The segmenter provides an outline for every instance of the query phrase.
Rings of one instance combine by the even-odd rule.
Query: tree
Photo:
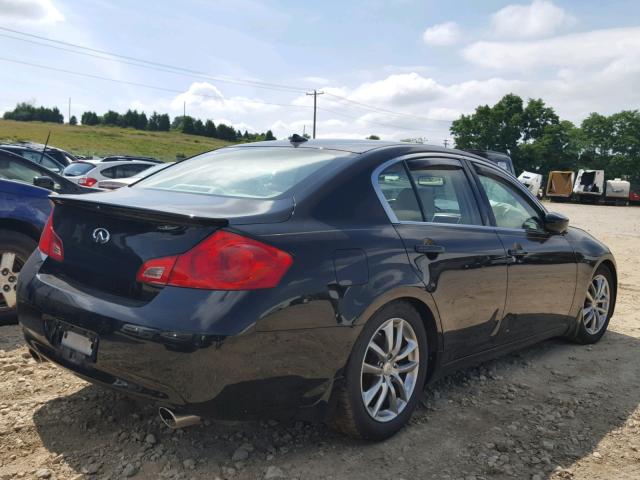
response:
[[[107,111],[102,117],[102,124],[106,125],[115,126],[120,124],[120,119],[121,115],[116,112],[111,110]]]
[[[234,142],[232,141],[236,141],[236,132],[234,128],[222,123],[217,125],[217,130],[218,138],[224,140]]]
[[[203,122],[199,119],[198,119],[194,121],[194,129],[193,134],[198,135],[204,136],[205,132],[205,128]]]
[[[380,140],[380,137],[377,135],[370,135],[365,139],[372,140]]]
[[[146,114],[142,111],[138,116],[137,120],[136,121],[135,128],[141,130],[145,130],[147,129],[148,121]]]
[[[217,132],[216,127],[213,121],[209,120],[208,119],[205,123],[204,128],[204,135],[208,137],[215,138],[217,137]]]
[[[170,118],[168,114],[162,114],[157,117],[158,126],[158,131],[169,131],[170,129],[171,123]]]
[[[77,125],[78,121],[77,123],[77,118],[75,116],[71,116],[69,122],[70,125]]]
[[[529,99],[522,115],[522,132],[524,143],[533,140],[542,136],[544,128],[550,125],[558,125],[560,120],[558,116],[552,108],[545,105],[542,99]]]
[[[267,131],[264,137],[265,140],[268,141],[276,140],[276,138],[271,130],[267,130]]]
[[[81,123],[84,125],[98,125],[100,122],[100,118],[95,112],[89,111],[87,111],[82,114],[81,119]]]

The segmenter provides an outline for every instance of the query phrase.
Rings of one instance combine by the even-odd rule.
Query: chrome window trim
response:
[[[488,225],[460,224],[455,224],[421,221],[400,221],[384,196],[378,182],[379,175],[387,168],[397,163],[417,159],[426,158],[424,159],[440,158],[453,159],[458,160],[462,163],[463,159],[469,158],[459,155],[446,153],[432,152],[425,152],[423,153],[412,153],[393,158],[384,162],[374,169],[371,176],[372,185],[377,196],[390,221],[394,225],[403,225],[401,224],[416,225],[445,226],[468,227],[495,228],[494,226]],[[460,167],[464,169],[463,165]]]

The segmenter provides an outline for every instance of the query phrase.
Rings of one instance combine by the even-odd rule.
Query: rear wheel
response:
[[[395,302],[384,307],[366,324],[355,345],[348,363],[345,382],[338,394],[338,405],[331,423],[337,429],[352,436],[374,440],[382,440],[394,434],[407,423],[419,399],[425,380],[427,368],[427,338],[423,323],[419,315],[409,304],[402,302]]]
[[[607,266],[601,265],[594,274],[588,286],[580,315],[580,322],[577,331],[572,339],[578,343],[589,344],[597,342],[604,334],[608,326],[613,307],[614,291],[613,275]]]
[[[16,297],[17,283],[20,271],[31,253],[36,247],[36,243],[32,238],[17,232],[5,231],[0,233],[0,324],[15,322],[17,318],[16,315]]]

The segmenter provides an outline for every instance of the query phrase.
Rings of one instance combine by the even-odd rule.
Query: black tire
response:
[[[12,231],[0,231],[0,262],[4,253],[10,252],[15,254],[15,270],[19,271],[38,244],[33,238],[18,232]],[[17,322],[16,309],[7,307],[4,297],[0,297],[0,325],[5,324]],[[0,274],[4,278],[3,271],[0,269]],[[12,287],[15,288],[15,283],[12,282]]]
[[[335,429],[352,437],[370,440],[383,440],[393,435],[408,422],[421,396],[426,378],[428,355],[428,345],[426,331],[422,320],[418,312],[409,304],[405,302],[399,301],[388,304],[381,309],[367,322],[354,346],[347,365],[344,382],[340,386],[337,392],[337,402],[335,410],[329,424]],[[404,407],[393,420],[379,421],[373,418],[367,410],[362,397],[361,386],[362,366],[368,351],[370,341],[382,325],[389,320],[395,318],[405,320],[413,329],[418,346],[418,363],[413,390]]]
[[[589,282],[591,284],[596,277],[601,276],[605,277],[607,281],[610,294],[610,298],[606,315],[606,319],[597,332],[593,333],[588,330],[583,317],[583,309],[581,308],[578,318],[578,325],[576,331],[570,338],[571,341],[581,344],[593,344],[599,341],[605,333],[608,327],[609,322],[614,308],[616,295],[616,285],[614,281],[614,277],[609,267],[601,264],[595,272]]]

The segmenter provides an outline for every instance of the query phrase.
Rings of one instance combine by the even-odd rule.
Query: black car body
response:
[[[555,336],[572,335],[579,330],[585,292],[597,268],[605,265],[615,280],[615,261],[607,248],[582,230],[566,227],[566,219],[548,212],[513,176],[485,160],[461,151],[404,143],[313,140],[305,143],[267,142],[230,147],[189,159],[134,185],[108,194],[57,197],[50,221],[52,240],[65,254],[61,262],[37,250],[24,267],[18,291],[20,320],[30,349],[38,356],[54,361],[86,379],[188,413],[228,419],[293,416],[324,419],[346,400],[337,394],[349,379],[348,365],[369,325],[382,311],[400,303],[420,317],[427,339],[420,349],[425,367],[417,381],[431,380],[461,365]],[[204,244],[210,253],[226,242],[239,257],[259,249],[247,266],[221,255],[212,274],[221,288],[207,288],[208,275],[184,273],[205,265]],[[502,189],[512,193],[532,217],[519,227],[498,227],[509,208],[486,196]],[[246,175],[271,156],[279,170],[247,184],[233,176]],[[255,276],[274,275],[257,289],[234,281],[235,271],[256,268]],[[84,347],[65,347],[67,331],[83,338]],[[381,439],[391,433],[381,430],[361,435]],[[204,179],[211,168],[216,187],[208,188]],[[328,159],[314,171],[308,170],[318,156]],[[616,289],[613,283],[609,317],[613,310]],[[219,179],[232,179],[234,191]]]
[[[42,150],[38,150],[20,145],[0,145],[0,149],[18,155],[46,168],[51,171],[59,174],[62,172],[66,165],[51,157],[48,152]]]

